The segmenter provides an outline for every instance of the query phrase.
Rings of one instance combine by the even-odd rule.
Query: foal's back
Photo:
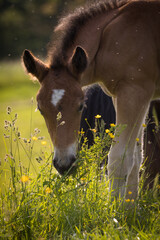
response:
[[[97,69],[96,74],[97,72],[96,78],[101,80],[106,86],[111,95],[116,95],[116,91],[120,86],[119,82],[124,80],[124,84],[138,84],[142,86],[147,85],[147,81],[145,74],[149,77],[148,81],[152,81],[155,85],[154,97],[160,96],[159,72],[160,60],[160,1],[134,1],[126,5],[119,9],[118,14],[113,21],[110,22],[105,28],[101,39],[99,51],[97,57],[96,65]]]

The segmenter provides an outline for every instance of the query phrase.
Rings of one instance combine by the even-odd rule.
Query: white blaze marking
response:
[[[61,100],[64,95],[65,91],[64,89],[54,89],[52,95],[51,99],[51,103],[55,106],[57,105],[60,100]]]

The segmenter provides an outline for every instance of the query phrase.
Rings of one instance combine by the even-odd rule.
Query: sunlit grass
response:
[[[0,239],[63,239],[91,239],[95,240],[100,239],[104,240],[117,239],[136,239],[155,240],[160,239],[160,187],[156,183],[153,190],[142,191],[143,181],[143,173],[141,179],[138,199],[133,201],[125,198],[124,205],[121,199],[111,201],[110,193],[108,191],[108,180],[105,175],[105,169],[101,170],[100,165],[102,161],[107,159],[107,152],[103,149],[114,140],[113,133],[116,126],[114,125],[104,133],[103,125],[99,135],[97,132],[98,124],[101,117],[100,114],[96,119],[96,126],[93,130],[95,137],[95,144],[89,149],[87,149],[85,142],[77,157],[77,170],[74,174],[61,177],[54,169],[52,163],[52,154],[53,148],[43,119],[38,112],[35,112],[36,104],[35,100],[31,100],[36,94],[38,88],[38,84],[33,84],[25,75],[20,63],[0,64],[0,158],[1,161],[0,172]],[[9,105],[13,108],[10,114],[6,114],[6,110]],[[80,131],[79,138],[83,137],[85,131]]]
[[[30,138],[21,138],[21,130],[17,124],[18,122],[17,115],[8,108],[8,113],[4,131],[6,141],[9,141],[6,159],[9,165],[8,181],[5,185],[1,186],[0,197],[0,238],[3,239],[159,239],[160,235],[160,207],[159,186],[155,185],[154,191],[141,191],[142,185],[140,183],[140,194],[138,199],[123,202],[121,199],[112,199],[108,190],[108,180],[105,174],[105,166],[103,171],[100,166],[102,161],[107,158],[107,151],[104,150],[106,143],[110,146],[112,139],[107,133],[99,134],[94,130],[95,139],[95,143],[89,150],[86,146],[85,141],[77,157],[77,170],[72,174],[67,174],[62,177],[54,170],[52,163],[52,154],[46,147],[47,143],[42,144],[43,139],[40,137],[38,129],[31,133]],[[27,165],[20,159],[20,149],[25,151],[26,158],[30,159]],[[31,172],[31,166],[36,163],[32,160],[36,158],[37,164],[34,176]],[[112,126],[108,132],[113,132],[116,126]],[[39,147],[40,151],[35,151],[36,143]],[[96,130],[97,130],[99,118],[97,119]],[[83,131],[79,138],[83,137]],[[128,193],[132,196],[132,191]],[[2,167],[1,175],[4,170]]]
[[[1,164],[0,169],[5,165],[5,170],[0,178],[1,184],[8,182],[9,166],[8,162],[5,162],[5,155],[8,150],[9,146],[7,139],[5,139],[3,134],[4,132],[4,128],[6,117],[6,110],[8,106],[12,106],[12,111],[13,115],[17,113],[18,115],[17,124],[21,131],[21,137],[28,139],[35,128],[41,129],[40,136],[46,137],[44,139],[47,143],[46,147],[50,153],[52,151],[52,147],[50,139],[47,130],[45,126],[44,119],[41,117],[39,112],[35,112],[36,106],[37,108],[35,99],[36,93],[39,87],[38,83],[34,83],[30,80],[28,78],[24,71],[20,61],[15,62],[0,62],[0,160]],[[27,165],[29,160],[25,156],[25,151],[20,151],[20,155],[21,161]],[[41,150],[41,145],[36,143],[34,147],[36,154]],[[33,159],[34,162],[37,167],[37,160]],[[34,175],[35,171],[32,166],[32,172]]]
[[[35,82],[29,81],[27,76],[24,72],[23,68],[20,61],[16,61],[18,62],[10,62],[8,63],[4,62],[0,62],[0,104],[4,103],[9,101],[16,102],[17,100],[22,101],[30,99],[34,95],[37,90],[39,86],[38,82]]]
[[[47,153],[51,154],[53,150],[49,137],[47,139],[44,135],[40,135],[43,133],[37,128],[34,128],[35,122],[33,120],[31,112],[34,112],[31,106],[29,117],[28,120],[24,121],[26,112],[23,116],[22,115],[18,122],[18,114],[13,112],[12,113],[5,116],[4,127],[3,125],[4,130],[2,130],[2,144],[1,149],[4,149],[1,152],[1,164],[0,168],[1,174],[0,179],[1,183],[1,187],[9,183],[9,178],[11,175],[10,169],[13,158],[15,162],[16,171],[20,163],[28,170],[32,176],[36,176],[39,168],[43,163],[43,158],[39,156]],[[19,125],[15,125],[15,121],[17,124],[22,123]],[[28,122],[28,124],[25,123]],[[33,123],[34,122],[34,126]]]

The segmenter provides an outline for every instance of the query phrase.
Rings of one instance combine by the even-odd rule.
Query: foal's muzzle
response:
[[[61,175],[64,175],[67,171],[67,173],[71,173],[75,167],[76,155],[77,146],[76,142],[71,144],[65,148],[60,148],[54,147],[54,155],[53,164],[54,166]]]
[[[57,171],[62,175],[63,175],[68,172],[68,173],[72,173],[75,168],[75,165],[74,164],[76,160],[75,156],[71,156],[67,158],[66,161],[65,161],[61,159],[56,158],[58,157],[54,157],[53,162],[53,164]]]

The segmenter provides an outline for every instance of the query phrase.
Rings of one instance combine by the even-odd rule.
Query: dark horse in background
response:
[[[83,8],[79,8],[74,12],[61,19],[54,32],[57,33],[57,40],[52,43],[52,47],[49,51],[49,58],[47,64],[36,58],[30,51],[25,50],[23,54],[23,61],[26,68],[27,72],[38,79],[40,84],[40,89],[37,96],[38,108],[44,117],[52,141],[54,146],[54,155],[53,164],[59,173],[63,174],[73,166],[76,160],[77,146],[77,138],[80,125],[81,116],[84,105],[84,95],[82,87],[95,83],[99,83],[102,87],[104,91],[112,97],[116,113],[116,125],[126,125],[126,127],[119,137],[116,128],[114,141],[117,143],[111,146],[108,156],[108,161],[109,189],[113,196],[130,198],[129,191],[132,191],[132,198],[136,198],[138,193],[139,172],[142,161],[142,153],[140,149],[137,145],[136,139],[139,138],[142,142],[142,124],[144,123],[151,101],[160,98],[160,0],[125,0],[121,1],[113,0],[103,0]],[[60,111],[62,116],[61,121],[66,124],[62,124],[57,123],[57,115]]]
[[[105,123],[105,129],[109,129],[111,123],[115,123],[116,121],[115,110],[112,102],[112,98],[105,94],[101,88],[98,84],[94,84],[93,86],[90,86],[84,90],[85,94],[85,103],[81,119],[80,127],[81,131],[83,129],[85,133],[84,136],[87,137],[87,143],[89,147],[94,143],[93,134],[94,133],[90,130],[95,128],[95,116],[99,114],[100,115],[101,115]]]
[[[154,183],[155,177],[160,174],[160,100],[156,100],[151,102],[148,115],[146,121],[146,128],[144,132],[143,143],[143,154],[145,171],[144,172],[144,187],[152,188]],[[81,130],[83,129],[85,133],[84,135],[87,139],[88,148],[89,147],[94,144],[94,136],[92,131],[95,127],[95,116],[99,114],[105,123],[105,129],[109,129],[111,123],[116,123],[116,115],[113,103],[112,102],[112,98],[106,95],[98,84],[94,84],[93,86],[88,87],[85,91],[85,106],[82,113],[80,128]]]

